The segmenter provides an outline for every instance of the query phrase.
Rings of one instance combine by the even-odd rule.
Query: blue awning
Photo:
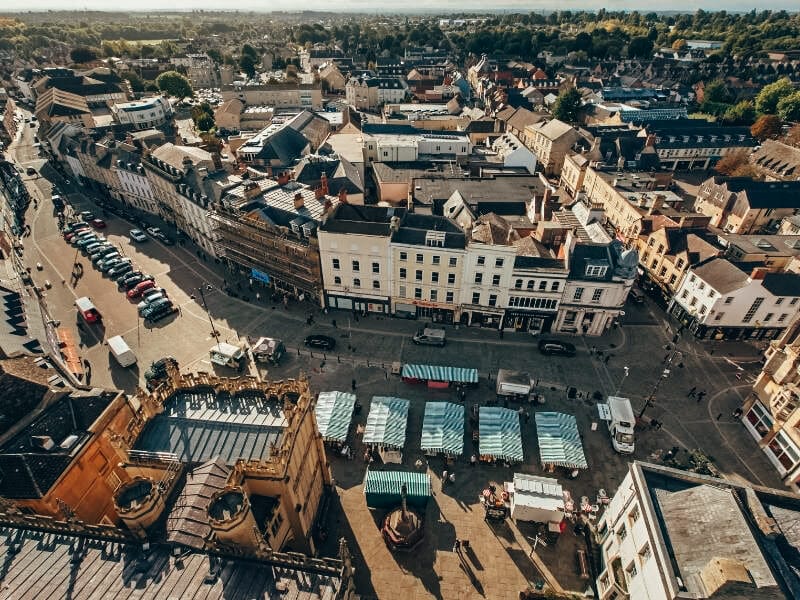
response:
[[[315,412],[318,428],[324,440],[342,442],[346,440],[356,400],[356,395],[349,393],[333,391],[320,393],[315,408]]]
[[[478,369],[446,366],[415,364],[404,364],[402,371],[402,377],[407,378],[432,381],[443,381],[457,383],[478,383]]]
[[[535,415],[537,434],[541,460],[542,465],[553,465],[576,469],[574,468],[587,469],[588,465],[584,454],[576,420],[573,415],[555,412],[537,412]]]
[[[426,402],[421,437],[421,449],[426,452],[442,452],[452,455],[459,455],[463,454],[464,436],[464,406],[448,402]]]
[[[481,456],[489,456],[498,459],[520,462],[524,460],[522,445],[521,430],[518,413],[514,410],[491,406],[481,406],[479,414],[479,452]]]
[[[374,396],[372,400],[364,432],[363,440],[364,444],[376,444],[396,448],[403,448],[405,441],[407,420],[410,401],[393,397],[386,397]]]

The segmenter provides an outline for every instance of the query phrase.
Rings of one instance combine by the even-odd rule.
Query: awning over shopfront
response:
[[[587,469],[588,465],[584,453],[575,417],[568,414],[553,412],[536,412],[535,417],[541,461],[542,465],[552,465],[575,469]]]
[[[349,393],[334,391],[320,393],[315,408],[317,424],[324,441],[346,442],[356,400],[356,395]]]
[[[438,381],[456,383],[478,383],[478,369],[446,366],[415,364],[404,364],[402,372],[402,379]]]
[[[524,460],[522,447],[521,428],[517,411],[500,407],[488,406],[481,406],[479,414],[479,452],[482,457],[487,456],[498,459],[520,462]]]
[[[448,402],[426,402],[421,437],[421,448],[424,452],[433,453],[442,452],[451,455],[459,455],[463,454],[464,428],[464,406]]]
[[[409,400],[392,397],[386,397],[374,396],[372,401],[364,432],[363,440],[364,444],[376,444],[387,447],[402,448],[405,442],[409,405]]]
[[[379,471],[367,470],[363,483],[363,487],[367,506],[375,508],[386,508],[399,506],[401,502],[401,485],[406,484],[406,498],[409,505],[424,508],[432,494],[432,490],[430,477],[427,473],[398,471]]]

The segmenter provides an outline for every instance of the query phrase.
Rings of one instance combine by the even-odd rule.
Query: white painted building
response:
[[[703,339],[774,339],[778,337],[798,313],[800,306],[800,275],[793,273],[771,273],[763,268],[756,268],[747,273],[727,259],[714,257],[696,265],[687,272],[670,305],[669,312],[686,326],[697,337]]]
[[[504,167],[521,167],[526,169],[531,174],[535,174],[537,163],[536,155],[527,147],[514,135],[510,133],[506,133],[496,138],[492,145],[492,149],[501,161]]]
[[[567,286],[568,268],[563,259],[540,256],[518,255],[515,258],[504,321],[504,329],[535,334],[550,332],[558,315],[563,293]]]
[[[168,100],[161,96],[130,102],[113,104],[111,110],[117,122],[121,124],[129,124],[140,130],[157,127],[166,124],[172,117],[173,111]]]
[[[158,208],[154,191],[148,179],[143,166],[139,163],[126,163],[122,160],[117,160],[112,167],[120,184],[112,192],[116,192],[122,200],[131,204],[137,208],[153,215],[158,215]]]
[[[342,203],[335,210],[320,226],[317,233],[326,306],[333,309],[354,310],[360,312],[389,313],[392,288],[390,238],[405,211],[401,209],[367,206],[358,206]]]
[[[467,135],[455,133],[415,133],[411,132],[397,133],[371,133],[367,131],[362,133],[364,155],[367,162],[409,162],[418,160],[425,157],[453,157],[457,160],[461,158],[466,159],[472,151],[472,145]]]
[[[661,600],[727,598],[759,600],[792,598],[798,589],[798,577],[788,565],[797,551],[797,539],[792,533],[800,514],[800,500],[779,490],[755,489],[725,480],[700,476],[687,472],[637,461],[630,464],[627,473],[597,524],[601,558],[597,586],[600,600]],[[783,539],[784,547],[775,541]],[[780,501],[780,510],[773,505]]]

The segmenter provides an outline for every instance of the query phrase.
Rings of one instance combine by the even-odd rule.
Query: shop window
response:
[[[772,417],[760,403],[756,402],[748,412],[746,416],[747,420],[750,424],[762,438],[770,431],[774,423]]]

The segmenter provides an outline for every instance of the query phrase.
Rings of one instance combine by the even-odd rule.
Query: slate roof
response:
[[[92,435],[88,430],[111,403],[116,395],[110,393],[100,394],[78,394],[62,397],[51,404],[40,413],[31,415],[31,421],[0,448],[0,496],[11,498],[38,498],[44,496],[64,472]],[[50,450],[45,450],[33,444],[36,436],[49,437],[56,446]],[[77,440],[69,448],[61,448],[61,444],[70,436],[76,436]]]
[[[753,152],[749,158],[752,163],[782,178],[791,179],[796,179],[800,177],[800,148],[796,148],[775,140],[765,140],[760,147]]]
[[[715,290],[721,294],[725,294],[741,288],[747,284],[748,274],[744,272],[729,261],[723,258],[712,258],[695,266],[692,271],[696,276],[704,281]]]
[[[444,217],[411,213],[406,213],[399,229],[392,237],[392,243],[426,246],[427,231],[435,231],[446,232],[442,248],[463,249],[466,245],[466,235],[454,222]]]
[[[342,157],[335,158],[305,157],[299,163],[295,169],[295,181],[314,187],[319,186],[323,172],[326,175],[329,195],[338,195],[342,189],[349,194],[363,194],[364,186],[359,170],[349,161]]]
[[[573,279],[597,281],[610,281],[613,275],[614,263],[612,259],[608,245],[582,244],[575,245],[570,256],[570,271],[569,278]],[[601,277],[586,277],[586,267],[589,265],[607,266],[606,274]]]
[[[775,296],[790,296],[795,297],[800,296],[800,274],[784,272],[780,273],[773,273],[771,272],[766,274],[762,282],[762,286]]]
[[[287,123],[280,126],[270,126],[252,138],[246,141],[236,152],[254,154],[256,159],[267,161],[278,161],[282,165],[290,165],[298,158],[309,143],[305,136]]]
[[[224,489],[231,471],[221,458],[216,458],[189,471],[186,475],[186,481],[166,521],[167,541],[200,550],[204,548],[205,542],[211,531],[207,511],[211,498],[215,493]]]
[[[350,233],[364,235],[387,236],[391,234],[389,227],[390,220],[394,216],[401,217],[406,213],[406,209],[398,208],[370,206],[366,205],[362,206],[347,204],[339,204],[334,211],[320,226],[320,231],[327,231],[333,233]]]
[[[224,557],[214,557],[194,551],[180,557],[172,556],[168,545],[152,545],[148,553],[143,553],[141,544],[130,545],[78,537],[62,533],[57,534],[3,526],[0,530],[0,561],[3,565],[3,596],[11,598],[69,598],[79,600],[144,597],[184,600],[190,598],[268,600],[291,598],[295,600],[327,600],[338,597],[342,582],[341,576],[304,570],[300,561],[295,569],[264,562]],[[218,577],[206,577],[213,566]]]
[[[238,459],[253,459],[266,458],[271,455],[273,445],[280,445],[286,425],[286,419],[279,403],[265,398],[260,394],[244,394],[232,397],[207,391],[182,391],[173,395],[165,404],[165,410],[149,422],[135,444],[136,449],[155,452],[170,452],[176,454],[181,462],[196,464],[220,457],[230,466]]]

